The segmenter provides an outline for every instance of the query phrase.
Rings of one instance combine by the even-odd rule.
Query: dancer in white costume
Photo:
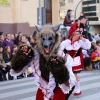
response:
[[[75,30],[77,31],[73,32],[72,36],[67,39],[60,44],[60,47],[59,54],[61,54],[61,56],[65,56],[66,55],[62,52],[65,51],[65,53],[67,53],[73,58],[73,62],[74,62],[72,66],[73,66],[72,69],[74,74],[76,78],[76,86],[75,84],[76,90],[74,94],[76,96],[81,94],[80,85],[80,80],[77,74],[82,70],[83,66],[83,61],[82,48],[85,49],[90,49],[91,45],[91,42],[87,39],[86,39],[82,36],[80,31],[79,30]]]

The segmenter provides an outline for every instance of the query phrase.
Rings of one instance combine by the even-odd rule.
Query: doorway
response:
[[[46,10],[46,23],[51,23],[52,25],[52,0],[46,0],[46,4],[45,2],[46,6],[45,4]]]

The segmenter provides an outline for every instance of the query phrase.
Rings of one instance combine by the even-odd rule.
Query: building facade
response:
[[[94,34],[96,33],[100,33],[100,0],[83,0],[82,3],[82,10],[87,17],[89,21],[90,27],[90,32]]]
[[[100,4],[99,0],[5,0],[0,0],[0,32],[4,32],[4,34],[9,33],[16,33],[21,32],[27,34],[32,34],[34,32],[35,28],[35,24],[39,24],[40,16],[39,10],[40,11],[39,5],[40,1],[41,1],[41,20],[43,25],[47,23],[53,23],[51,24],[55,25],[59,23],[63,23],[65,15],[66,15],[68,9],[72,9],[72,18],[73,20],[78,18],[80,16],[80,12],[84,12],[88,18],[90,22],[90,32],[94,33],[99,32],[100,32],[100,27],[99,29],[100,23]],[[78,4],[80,2],[79,6]],[[77,10],[76,8],[77,6]],[[76,14],[75,12],[76,10]]]

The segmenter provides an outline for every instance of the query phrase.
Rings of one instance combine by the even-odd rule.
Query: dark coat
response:
[[[12,56],[11,54],[10,59],[8,56],[6,52],[5,53],[4,51],[3,56],[5,63],[7,63],[11,61],[12,57]]]
[[[65,17],[63,25],[64,23],[64,26],[71,26],[72,25],[72,21],[70,17],[68,15],[66,16]]]

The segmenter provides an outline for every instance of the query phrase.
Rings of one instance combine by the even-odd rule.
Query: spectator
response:
[[[99,69],[99,55],[97,51],[97,48],[94,48],[94,51],[92,52],[90,57],[93,69]]]
[[[14,55],[18,49],[17,45],[13,45],[13,51],[12,55]]]
[[[29,47],[30,45],[30,41],[29,43],[30,40],[28,39],[30,39],[28,35],[26,35],[28,34],[22,35],[26,37],[26,42]]]
[[[100,55],[100,40],[98,41],[96,41],[97,46],[95,47],[97,47],[97,51]]]
[[[10,46],[6,46],[4,51],[3,56],[5,62],[8,67],[9,65],[10,70],[11,69],[11,65],[10,67],[11,64],[10,63],[12,58],[12,54],[11,51]],[[14,78],[10,76],[10,71],[8,73],[8,79],[11,80]]]
[[[15,43],[11,40],[11,36],[8,32],[6,35],[6,38],[3,43],[5,49],[6,46],[9,46],[12,52],[12,48],[14,44]]]
[[[67,12],[67,15],[65,16],[64,23],[63,22],[64,26],[66,26],[68,32],[72,24],[73,20],[71,20],[71,16],[72,10],[70,8]]]
[[[82,17],[85,17],[84,13],[82,12],[81,11],[80,16],[78,19],[78,27],[80,27],[80,21]]]
[[[4,50],[4,48],[3,42],[4,40],[4,36],[2,34],[0,37],[0,46],[2,46]]]
[[[27,44],[27,40],[25,36],[22,36],[19,42],[18,46],[20,46],[24,44]]]
[[[0,45],[0,81],[7,80],[6,75],[10,70],[10,66],[5,63],[3,56],[3,49]]]
[[[14,34],[11,34],[11,39],[14,43],[15,45],[15,38]]]
[[[76,30],[80,30],[82,34],[85,38],[88,38],[88,34],[86,30],[84,25],[86,24],[87,19],[85,17],[81,17],[80,20],[80,26],[78,26],[78,20],[75,21],[72,25],[69,31],[68,39],[71,35],[72,37],[73,32]]]
[[[99,34],[97,32],[94,37],[94,38],[96,41],[100,40]]]
[[[92,67],[90,65],[90,57],[87,51],[86,50],[82,50],[84,63],[84,69],[88,71],[91,71],[92,69]]]
[[[20,38],[24,35],[20,32],[19,31],[17,38],[15,40],[15,44],[18,45],[20,40]]]
[[[36,48],[36,36],[37,32],[35,30],[30,40],[30,43],[33,48]]]
[[[4,59],[5,63],[9,63],[10,62],[12,58],[12,54],[11,51],[10,46],[6,46],[3,54]]]

